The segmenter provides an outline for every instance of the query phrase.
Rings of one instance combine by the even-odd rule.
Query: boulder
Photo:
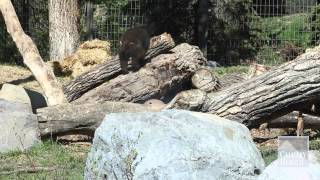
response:
[[[290,166],[286,166],[282,163],[284,163],[289,160],[291,162],[293,161],[291,161],[293,157],[292,155],[288,156],[285,156],[274,161],[269,165],[266,168],[263,172],[258,178],[258,180],[319,180],[320,178],[320,155],[319,151],[309,151],[308,155],[308,159],[306,160],[300,159],[303,157],[297,155],[295,158],[296,162],[302,162],[301,160],[306,161],[304,162],[296,165],[292,164]]]
[[[23,150],[27,149],[36,143],[40,142],[38,123],[36,116],[32,113],[29,105],[24,103],[12,102],[2,99],[0,99],[0,152],[6,152],[14,150]]]
[[[264,162],[260,153],[252,141],[249,130],[242,124],[225,119],[212,115],[181,110],[166,110],[159,112],[125,113],[113,113],[107,115],[100,126],[96,130],[91,150],[88,155],[85,171],[85,179],[172,179],[177,180],[181,179],[185,180],[192,179],[218,179],[222,180],[255,179],[264,167]]]
[[[23,87],[11,84],[3,84],[3,85],[0,92],[0,98],[4,99],[8,101],[12,101],[15,102],[28,104],[31,108],[31,102],[29,97],[27,93]]]

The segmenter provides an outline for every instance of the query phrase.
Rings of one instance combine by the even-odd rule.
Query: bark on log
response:
[[[66,95],[69,102],[73,101],[77,99],[82,95],[88,91],[109,80],[121,74],[121,70],[119,62],[119,56],[114,56],[113,59],[102,64],[97,66],[91,70],[79,76],[72,81],[64,87],[64,91]],[[165,33],[161,35],[154,37],[150,40],[150,47],[146,55],[145,59],[150,59],[162,53],[164,53],[173,48],[175,44],[170,34]]]
[[[76,103],[70,104],[65,104],[43,108],[37,110],[38,122],[39,120],[40,133],[42,137],[57,136],[69,134],[85,134],[93,136],[93,134],[96,129],[100,124],[105,116],[110,113],[127,112],[153,112],[160,111],[162,108],[156,108],[151,105],[147,104],[139,104],[123,102],[107,102],[100,104],[94,103],[80,104]],[[298,112],[294,112],[287,115],[278,118],[273,120],[268,123],[268,128],[287,128],[289,127],[296,128],[297,124],[297,116]],[[320,128],[320,117],[311,115],[304,114],[303,117],[306,128],[310,128],[315,129]]]
[[[297,110],[303,107],[311,101],[319,100],[320,90],[320,47],[317,47],[296,58],[295,60],[282,65],[254,78],[225,89],[219,92],[207,95],[206,100],[200,110],[221,116],[231,120],[237,121],[245,124],[249,127],[255,126],[289,113],[294,110]]]
[[[128,74],[119,76],[109,81],[86,93],[80,98],[75,101],[80,102],[85,102],[92,101],[96,102],[113,101],[138,102],[143,102],[152,98],[165,100],[167,96],[178,88],[182,88],[185,84],[190,82],[190,79],[194,72],[205,64],[206,60],[198,47],[189,45],[184,43],[177,46],[171,50],[171,54],[161,54],[152,59],[150,63],[149,63],[138,71]]]
[[[48,105],[53,105],[60,104],[66,102],[66,99],[62,90],[62,88],[55,77],[52,70],[47,67],[43,61],[35,44],[29,36],[25,34],[22,28],[13,6],[10,0],[0,0],[0,10],[4,18],[8,32],[12,37],[17,47],[23,58],[24,64],[29,68],[36,79],[38,81],[44,92],[48,102]]]
[[[37,114],[41,136],[44,137],[59,135],[72,134],[84,134],[93,135],[95,129],[99,126],[103,119],[108,113],[129,112],[149,112],[156,111],[154,108],[147,105],[130,103],[124,102],[105,102],[101,104],[95,103],[89,103],[85,104],[79,103],[65,104],[43,108],[37,110]]]

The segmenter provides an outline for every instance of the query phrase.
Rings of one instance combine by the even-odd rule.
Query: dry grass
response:
[[[5,83],[8,83],[18,85],[23,87],[27,89],[33,90],[38,92],[43,93],[43,92],[39,84],[35,79],[31,72],[31,71],[26,68],[18,66],[12,65],[7,65],[1,64],[0,67],[0,86]],[[58,81],[62,84],[65,84],[71,80],[71,77],[58,77]]]

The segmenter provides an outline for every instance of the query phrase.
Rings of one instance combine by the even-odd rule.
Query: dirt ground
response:
[[[9,65],[0,65],[0,88],[4,83],[8,83],[17,85],[22,86],[27,89],[33,90],[38,92],[43,93],[43,92],[39,84],[35,79],[32,74],[31,71],[26,68],[17,66]],[[71,80],[71,78],[69,77],[57,77],[58,81],[63,84],[65,84]]]

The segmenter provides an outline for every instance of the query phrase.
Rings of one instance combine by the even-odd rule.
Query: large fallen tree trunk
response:
[[[40,133],[42,137],[56,136],[70,134],[85,134],[93,136],[94,132],[99,125],[102,121],[104,117],[110,113],[129,112],[149,112],[161,110],[154,107],[147,105],[123,102],[104,102],[104,103],[70,104],[65,104],[39,109],[37,111]],[[295,128],[297,124],[297,111],[273,120],[268,123],[268,128],[286,128],[290,127]],[[314,128],[312,129],[320,128],[320,117],[305,114],[303,115],[304,123],[306,128]]]
[[[143,102],[151,98],[162,99],[166,99],[167,96],[171,95],[176,89],[183,88],[184,85],[189,83],[190,79],[194,72],[205,64],[206,60],[198,47],[184,43],[179,45],[174,48],[167,54],[161,54],[151,59],[151,62],[147,64],[137,72],[133,72],[129,74],[117,76],[117,77],[91,90],[75,101],[78,102],[99,102],[112,101],[135,102]]]
[[[201,108],[200,108],[202,112],[207,112],[218,115],[225,118],[243,123],[250,127],[258,125],[289,113],[289,112],[303,108],[308,104],[319,100],[320,90],[320,51],[318,47],[308,51],[293,61],[284,64],[250,80],[240,83],[216,93],[208,94]]]
[[[103,119],[108,113],[129,112],[146,112],[155,111],[150,107],[145,105],[132,103],[120,102],[107,102],[99,104],[95,103],[91,103],[83,104],[81,103],[65,104],[38,109],[37,112],[38,119],[41,137],[45,137],[58,135],[71,134],[86,134],[93,135],[95,129],[99,126]]]
[[[64,87],[64,91],[66,95],[69,102],[70,102],[78,98],[86,92],[111,79],[115,77],[120,74],[121,74],[121,70],[118,56],[114,56],[112,59],[102,64],[97,66],[91,70],[79,76],[73,80]],[[165,33],[161,35],[154,37],[150,40],[150,47],[146,55],[145,59],[150,59],[162,53],[164,53],[173,48],[175,44],[170,34]]]

